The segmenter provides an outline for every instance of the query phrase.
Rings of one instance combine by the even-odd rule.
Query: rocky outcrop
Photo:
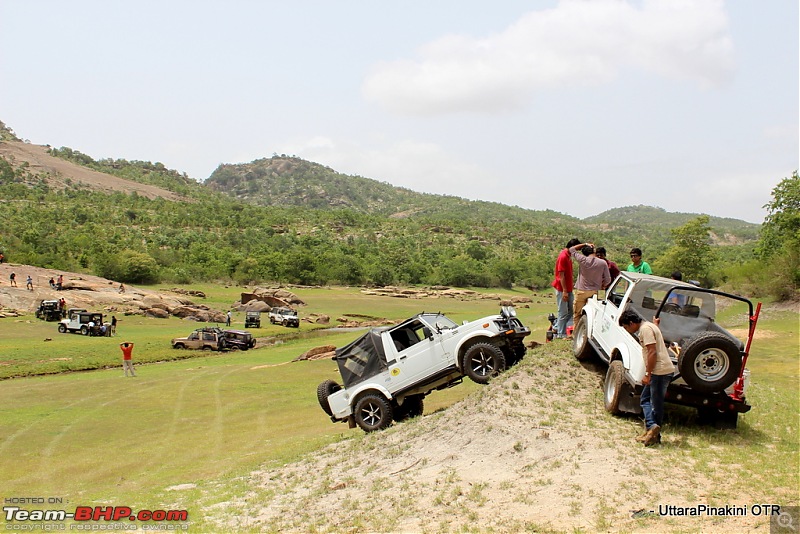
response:
[[[281,288],[256,288],[254,291],[241,293],[241,300],[233,304],[233,308],[242,312],[253,311],[266,312],[270,311],[273,307],[289,307],[294,308],[298,306],[306,306],[305,302],[292,292]]]
[[[379,288],[365,288],[361,290],[362,294],[369,295],[384,296],[396,298],[423,299],[421,298],[451,298],[461,300],[503,300],[508,298],[506,297],[491,293],[480,293],[472,290],[462,289],[453,289],[446,286],[432,286],[420,289],[412,288],[403,288],[391,286],[386,286]],[[510,299],[513,305],[521,307],[526,307],[534,301],[529,297],[523,296],[515,296]]]
[[[13,316],[10,310],[17,314],[33,314],[42,300],[52,300],[65,299],[67,308],[83,308],[91,311],[162,318],[173,316],[201,322],[225,322],[225,314],[201,304],[197,304],[185,297],[127,285],[124,292],[119,291],[120,286],[118,282],[90,275],[70,273],[51,269],[40,268],[27,265],[2,263],[0,269],[0,318]],[[58,280],[59,275],[63,276],[62,290],[52,289],[49,284],[50,279]],[[9,276],[13,271],[17,276],[17,288],[9,285]],[[25,282],[29,274],[33,280],[33,291],[25,289]]]
[[[319,360],[324,359],[331,359],[335,354],[336,347],[332,345],[325,345],[323,346],[315,347],[297,357],[293,361]]]

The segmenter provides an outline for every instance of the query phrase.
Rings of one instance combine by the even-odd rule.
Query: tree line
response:
[[[571,236],[605,245],[611,258],[625,268],[631,246],[641,247],[657,274],[667,275],[677,268],[710,286],[742,278],[757,283],[744,267],[776,256],[776,250],[792,252],[783,240],[785,229],[796,223],[797,173],[776,189],[760,239],[726,247],[712,244],[710,218],[702,215],[677,228],[665,229],[659,225],[619,224],[608,228],[551,212],[531,212],[527,218],[520,208],[508,208],[508,215],[491,207],[456,199],[440,209],[428,209],[401,219],[350,208],[291,206],[278,207],[252,204],[202,187],[182,175],[157,164],[119,160],[86,161],[93,168],[182,191],[192,202],[176,202],[120,193],[107,194],[70,184],[64,189],[53,189],[44,178],[0,159],[0,197],[3,207],[0,249],[9,261],[69,271],[86,272],[128,283],[227,281],[244,284],[274,282],[310,285],[323,284],[366,285],[417,284],[487,287],[549,287],[555,257]],[[730,269],[733,262],[741,272]]]

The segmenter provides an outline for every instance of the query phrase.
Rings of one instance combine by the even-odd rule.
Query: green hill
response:
[[[273,156],[248,163],[220,165],[204,184],[159,163],[113,159],[96,160],[74,149],[49,149],[49,154],[75,163],[53,172],[25,159],[26,150],[17,150],[13,159],[0,156],[0,196],[5,219],[0,231],[0,249],[9,261],[94,274],[124,281],[156,280],[182,282],[221,280],[315,284],[437,284],[461,286],[511,286],[546,287],[551,280],[553,259],[572,236],[606,246],[611,260],[627,265],[627,251],[635,245],[645,250],[648,261],[656,260],[672,245],[670,231],[697,216],[642,206],[619,208],[582,220],[550,210],[536,211],[495,203],[420,193],[368,178],[345,175],[323,165],[288,156]],[[760,226],[731,219],[711,218],[714,244],[726,247],[726,260],[750,258]],[[24,147],[3,124],[0,149]],[[90,180],[69,169],[91,169],[108,180]]]

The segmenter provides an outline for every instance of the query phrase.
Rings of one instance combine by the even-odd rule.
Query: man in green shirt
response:
[[[653,274],[650,265],[646,262],[642,261],[642,250],[638,248],[634,248],[630,250],[630,255],[632,263],[628,265],[626,271],[631,272],[636,272],[646,274]]]

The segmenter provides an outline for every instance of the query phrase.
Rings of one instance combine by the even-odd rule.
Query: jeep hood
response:
[[[386,358],[381,338],[381,334],[386,328],[373,328],[356,340],[344,347],[336,349],[334,359],[337,363],[345,388],[351,387],[388,369]]]

